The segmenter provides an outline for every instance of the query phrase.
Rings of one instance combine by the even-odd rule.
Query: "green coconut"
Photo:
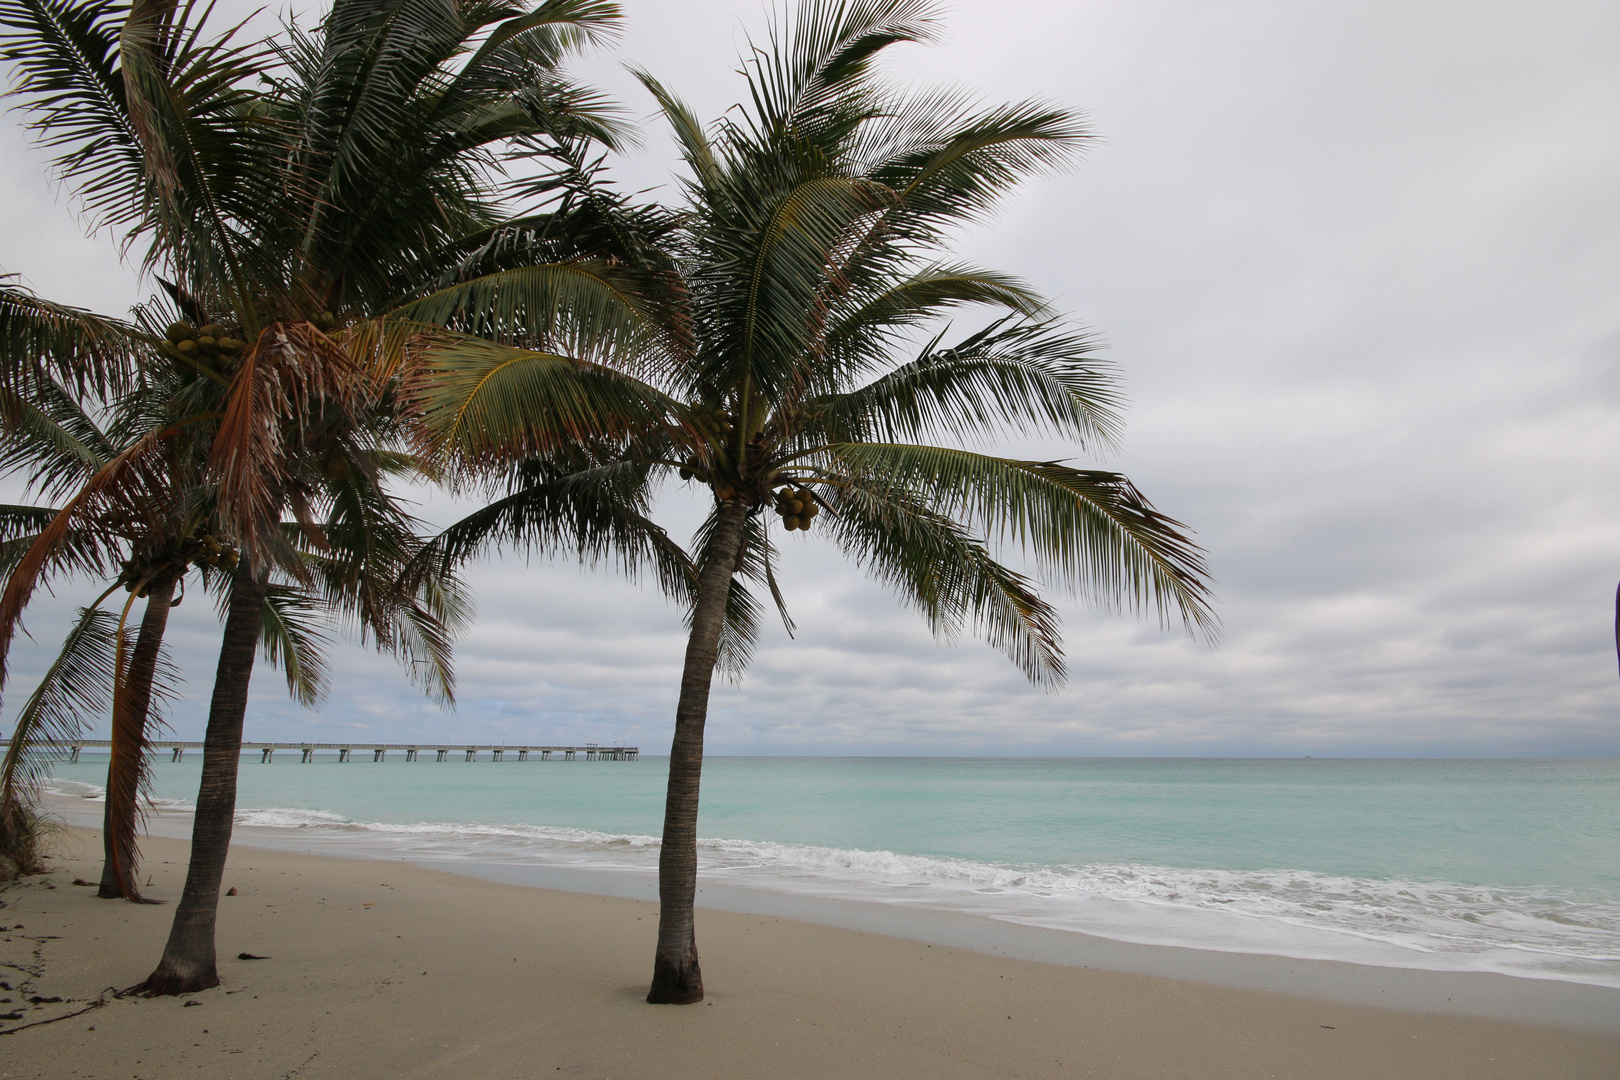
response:
[[[166,336],[170,341],[177,342],[196,337],[197,333],[190,325],[184,322],[178,321],[169,325],[166,331]]]
[[[186,339],[178,342],[175,347],[185,358],[193,358],[200,352],[196,339]]]

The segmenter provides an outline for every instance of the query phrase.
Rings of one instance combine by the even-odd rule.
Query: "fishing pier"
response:
[[[443,762],[456,758],[470,763],[479,760],[479,754],[487,754],[490,761],[503,763],[512,754],[519,763],[534,760],[634,761],[639,759],[639,748],[634,746],[587,744],[580,746],[558,746],[448,743],[389,744],[374,742],[244,742],[240,745],[243,753],[259,752],[261,764],[270,764],[277,750],[300,752],[302,764],[312,762],[317,752],[337,752],[338,762],[349,762],[369,751],[373,762],[383,762],[390,751],[403,752],[408,762],[424,760],[426,754],[433,754],[435,762]],[[72,741],[46,741],[43,745],[68,751],[70,762],[78,762],[82,749],[110,749],[111,740],[76,740]],[[202,749],[205,744],[200,741],[161,740],[150,743],[150,753],[172,752],[171,762],[181,762],[186,750]]]

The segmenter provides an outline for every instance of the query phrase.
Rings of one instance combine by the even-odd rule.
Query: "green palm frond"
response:
[[[25,787],[41,778],[57,751],[45,745],[51,742],[68,742],[80,738],[86,726],[109,710],[115,677],[118,616],[95,605],[78,609],[78,618],[63,643],[63,647],[17,715],[11,740],[0,768],[0,807],[25,799]]]
[[[801,407],[814,427],[832,441],[913,441],[941,431],[959,439],[973,439],[1012,432],[1022,436],[1047,435],[1074,441],[1079,447],[1113,448],[1117,443],[1120,398],[1110,366],[1096,358],[1094,337],[1056,322],[1032,323],[1005,319],[945,349],[937,338],[918,360],[898,367],[860,389],[806,402]]]
[[[693,172],[699,186],[719,183],[721,175],[714,147],[692,109],[668,90],[653,75],[641,68],[631,68],[632,72],[645,88],[653,95],[670,126],[684,159]]]
[[[840,474],[914,491],[938,511],[1022,549],[1046,573],[1107,608],[1122,603],[1133,610],[1154,610],[1163,624],[1176,615],[1188,630],[1213,639],[1217,632],[1201,550],[1181,530],[1180,523],[1157,512],[1128,479],[1117,473],[1075,469],[1057,462],[1020,461],[941,447],[869,443],[832,445],[826,453]]]
[[[313,708],[324,699],[330,687],[330,674],[325,652],[329,644],[329,636],[324,632],[319,608],[305,592],[288,586],[271,584],[261,614],[261,645],[266,661],[284,672],[290,695],[303,706]]]
[[[662,330],[653,299],[643,295],[643,283],[635,272],[602,259],[579,259],[564,263],[534,265],[492,273],[442,288],[395,310],[394,316],[512,345],[555,352],[574,357],[603,361],[615,358],[643,356],[656,350]]]
[[[0,472],[21,476],[30,488],[50,498],[66,498],[120,451],[90,415],[82,401],[50,378],[42,378],[29,394],[12,397],[0,389],[0,401],[10,400],[0,406],[8,417],[0,429]]]
[[[138,356],[146,350],[147,338],[134,326],[72,307],[48,302],[0,274],[0,389],[23,398],[38,392],[44,383],[54,378],[78,393],[113,394],[126,390]],[[5,0],[0,0],[0,25],[4,25]],[[8,415],[8,410],[0,407],[0,422]]]
[[[749,75],[751,97],[762,132],[802,129],[832,113],[847,111],[852,102],[859,103],[869,92],[865,84],[873,59],[884,49],[901,42],[925,42],[935,38],[939,8],[929,0],[850,0],[846,2],[802,5],[790,29],[773,24],[770,34],[771,48],[756,56]]]
[[[526,453],[544,453],[582,441],[612,440],[659,423],[671,404],[666,395],[624,373],[569,356],[506,347],[484,339],[446,336],[416,373],[407,392],[439,448],[473,462],[494,459],[508,460]]]
[[[145,186],[144,165],[139,139],[128,114],[124,81],[118,62],[119,31],[129,11],[128,5],[114,0],[6,0],[0,7],[0,57],[13,64],[18,74],[12,93],[30,99],[31,122],[43,146],[61,151],[54,162],[61,175],[85,193],[86,209],[94,222],[115,225],[131,222],[142,210]]]
[[[938,637],[951,642],[967,627],[1008,656],[1032,682],[1052,688],[1062,685],[1065,674],[1058,615],[1034,590],[1031,582],[996,561],[985,546],[949,517],[934,511],[911,492],[877,483],[850,481],[828,490],[823,498],[831,513],[830,536],[854,562],[915,607]]]

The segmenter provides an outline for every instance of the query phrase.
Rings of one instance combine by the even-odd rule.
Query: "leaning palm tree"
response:
[[[132,359],[144,336],[130,324],[44,300],[0,274],[0,437],[8,445],[0,472],[17,464],[13,449],[26,445],[33,481],[59,486],[98,454],[100,432],[82,416],[44,416],[50,410],[74,414],[77,396],[123,393],[134,368]],[[0,782],[0,852],[16,866],[27,868],[37,864],[35,821],[38,815],[27,784],[38,772],[25,744],[15,739],[4,760],[4,778]],[[56,513],[41,506],[0,506],[0,573],[8,573]],[[107,569],[111,551],[99,535],[90,535],[59,550],[50,567],[54,573],[99,575]],[[98,622],[82,623],[70,640],[96,642]],[[59,660],[51,671],[71,673],[78,669]],[[35,708],[33,714],[49,719],[53,713]]]
[[[31,574],[74,519],[110,506],[136,513],[162,485],[161,446],[178,439],[201,438],[216,521],[242,557],[233,571],[209,718],[188,875],[164,957],[143,986],[147,993],[181,993],[218,984],[213,937],[219,886],[231,832],[240,732],[271,569],[318,588],[432,676],[448,674],[446,623],[454,615],[454,596],[431,588],[406,596],[342,558],[318,573],[309,556],[335,547],[327,525],[368,540],[379,518],[349,513],[338,485],[365,483],[385,492],[386,471],[373,466],[377,452],[393,453],[392,372],[420,329],[399,308],[437,290],[463,288],[465,267],[492,249],[523,245],[523,228],[509,229],[497,148],[543,157],[559,141],[611,137],[613,123],[598,98],[559,75],[561,61],[614,29],[618,9],[597,0],[547,0],[539,4],[442,0],[340,0],[314,30],[293,26],[269,45],[241,45],[234,31],[211,35],[204,6],[157,0],[0,0],[5,54],[21,73],[17,84],[44,142],[60,149],[57,165],[98,223],[123,231],[126,245],[145,245],[145,267],[167,275],[182,318],[150,343],[154,362],[187,364],[198,373],[179,421],[154,432],[92,477],[22,561],[0,604],[0,637],[27,601]],[[412,552],[367,549],[401,566]]]
[[[1034,103],[978,108],[957,91],[915,93],[884,84],[872,63],[890,44],[930,39],[936,19],[927,0],[805,0],[791,25],[779,25],[747,62],[747,104],[708,129],[652,76],[641,76],[672,126],[688,169],[678,227],[661,240],[669,257],[664,289],[614,295],[577,289],[567,304],[531,313],[522,342],[443,336],[415,376],[411,390],[437,448],[476,472],[508,463],[518,491],[536,504],[587,484],[638,479],[650,489],[677,476],[713,500],[696,542],[699,574],[675,719],[659,870],[661,913],[649,1003],[691,1003],[704,996],[693,924],[699,791],[707,701],[736,578],[759,581],[776,596],[777,533],[822,536],[918,609],[940,635],[970,627],[1004,650],[1036,684],[1057,685],[1065,677],[1056,616],[1028,574],[1002,561],[1001,551],[1020,555],[1031,573],[1110,607],[1146,608],[1199,634],[1215,628],[1200,550],[1122,474],[984,453],[981,444],[1008,435],[1057,437],[1082,450],[1110,447],[1118,433],[1118,393],[1089,336],[1065,324],[1029,286],[1007,275],[942,259],[950,229],[981,218],[1021,179],[1067,160],[1087,136],[1076,114]],[[992,311],[985,325],[951,340],[943,316],[970,307]],[[531,274],[566,280],[578,261],[533,267]]]
[[[80,612],[57,657],[20,712],[0,774],[0,805],[16,805],[49,757],[48,742],[76,738],[110,706],[112,723],[103,829],[104,860],[98,896],[142,901],[137,875],[139,795],[148,786],[148,756],[154,702],[173,695],[175,673],[163,657],[163,641],[170,611],[182,602],[188,577],[215,593],[237,559],[234,550],[213,536],[211,506],[195,441],[170,440],[165,487],[148,493],[147,507],[162,509],[136,520],[110,513],[76,516],[57,546],[63,557],[48,566],[51,578],[81,576],[122,553],[115,576],[104,592]],[[75,395],[47,373],[41,373],[27,396],[0,390],[7,419],[0,431],[0,472],[22,478],[34,493],[62,503],[147,431],[178,419],[166,412],[197,373],[179,364],[144,368],[134,387],[109,408],[97,408],[95,395]],[[278,584],[267,598],[260,630],[266,657],[286,670],[291,694],[307,707],[320,698],[324,671],[314,646],[320,637],[304,625],[302,595]],[[0,506],[0,568],[9,573],[60,511],[48,506]],[[100,632],[107,614],[101,607],[121,586],[126,596],[108,635]],[[128,629],[136,602],[145,602],[133,642]]]
[[[71,661],[74,649],[102,649],[101,635],[93,632],[103,613],[100,605],[123,585],[127,595],[112,632],[110,687],[75,687],[68,700],[94,701],[104,689],[111,694],[112,735],[103,829],[105,856],[99,896],[142,900],[135,875],[137,798],[144,781],[146,732],[154,689],[161,698],[162,642],[170,608],[180,600],[175,594],[193,560],[218,563],[188,520],[199,516],[172,496],[186,490],[184,462],[169,455],[170,487],[154,494],[164,500],[163,509],[134,518],[107,511],[80,517],[55,547],[61,555],[40,568],[54,578],[85,570],[87,562],[111,562],[122,552],[115,578],[100,598],[82,610],[60,656],[19,715],[5,769],[0,772],[0,804],[19,799],[18,776],[33,773],[34,744],[47,735],[72,735],[88,718],[81,709],[44,707],[57,683],[69,684],[99,670],[100,664]],[[64,501],[119,453],[121,437],[137,434],[146,418],[135,404],[160,396],[146,386],[123,396],[123,406],[104,421],[89,397],[74,394],[52,378],[42,377],[26,395],[0,390],[7,419],[0,433],[0,471],[24,478],[30,489],[52,501]],[[6,571],[27,556],[59,511],[51,507],[0,507],[7,526]],[[145,600],[139,633],[131,647],[126,626],[137,600]]]

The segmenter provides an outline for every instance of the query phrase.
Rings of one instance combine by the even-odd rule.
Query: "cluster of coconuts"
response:
[[[211,533],[203,533],[187,539],[182,544],[182,553],[190,561],[202,566],[229,571],[234,570],[239,558],[237,550]]]
[[[231,336],[218,324],[210,323],[199,327],[183,321],[176,321],[165,330],[165,339],[158,344],[159,351],[170,358],[194,365],[216,366],[222,357],[227,360],[245,348],[245,343]]]
[[[810,522],[819,512],[819,508],[808,489],[795,489],[791,487],[784,487],[776,492],[775,511],[782,516],[784,526],[788,531],[807,530],[810,526]]]
[[[713,473],[695,461],[686,462],[679,470],[680,479],[685,480],[698,479],[704,481],[727,475],[733,462],[737,435],[736,417],[720,406],[699,404],[690,408],[694,424],[708,439],[712,447],[715,468]],[[716,485],[716,494],[723,499],[733,497],[736,488],[722,482]]]
[[[229,571],[234,570],[239,558],[237,550],[209,532],[185,538],[159,558],[151,561],[123,560],[120,577],[126,590],[143,599],[149,596],[149,583],[167,563],[174,573],[180,573],[191,564]],[[181,600],[175,597],[170,606],[178,606]]]

